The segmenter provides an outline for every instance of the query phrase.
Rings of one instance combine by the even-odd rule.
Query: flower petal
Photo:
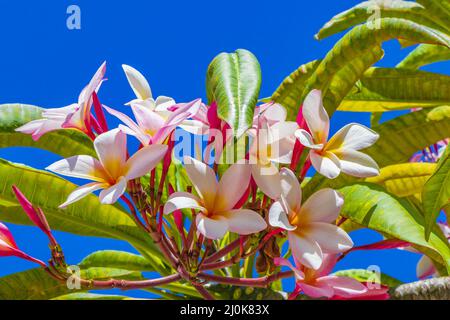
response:
[[[127,160],[126,165],[124,171],[125,177],[129,180],[135,179],[143,176],[155,168],[157,165],[163,158],[167,152],[167,145],[160,145],[156,144],[154,145],[150,145],[143,148],[134,154],[131,158]]]
[[[251,174],[251,170],[250,166],[246,164],[236,163],[231,166],[223,175],[218,185],[218,190],[214,205],[214,209],[216,212],[225,211],[232,209],[237,202],[241,199],[245,192],[248,188],[250,182]]]
[[[303,272],[294,266],[289,260],[281,258],[275,258],[274,260],[274,264],[277,266],[283,266],[287,267],[292,270],[295,274],[296,280],[303,280],[305,276]]]
[[[103,182],[108,179],[108,175],[103,168],[102,164],[96,159],[90,156],[84,155],[80,155],[61,160],[54,163],[45,169],[56,173],[67,176],[91,180],[99,182]]]
[[[329,276],[323,277],[318,279],[317,282],[321,283],[325,283],[332,287],[335,295],[337,295],[343,298],[353,298],[364,294],[368,291],[366,287],[361,283],[353,278],[337,276]]]
[[[228,231],[228,224],[226,219],[220,216],[216,216],[213,220],[202,214],[198,214],[196,218],[197,230],[208,239],[214,240],[222,238]]]
[[[18,248],[17,247],[16,243],[11,233],[8,228],[4,224],[0,223],[0,241],[6,242],[5,243],[9,246],[10,246],[14,248]]]
[[[193,209],[203,211],[207,210],[200,204],[201,200],[196,196],[186,192],[176,192],[171,195],[166,202],[163,210],[164,214],[169,214],[177,210],[188,209]]]
[[[362,178],[367,177],[378,176],[380,172],[379,168],[376,162],[369,156],[361,152],[347,149],[341,149],[335,152],[335,154],[339,159],[339,162],[341,167],[341,171],[349,175]]]
[[[127,187],[127,181],[128,180],[123,177],[121,177],[117,182],[116,184],[102,191],[99,196],[100,200],[102,204],[112,204],[116,202],[125,192]]]
[[[144,100],[152,98],[152,92],[149,83],[141,73],[132,67],[127,65],[122,65],[123,69],[125,73],[129,83],[135,94],[139,99]]]
[[[259,232],[267,228],[267,224],[263,218],[256,212],[248,209],[238,209],[220,213],[221,216],[227,219],[228,226],[228,230],[235,233],[242,235],[247,235]]]
[[[166,120],[160,115],[156,112],[148,109],[141,105],[137,104],[132,104],[131,107],[134,115],[138,124],[141,129],[152,134],[153,135],[164,126]]]
[[[320,297],[331,298],[334,294],[334,289],[327,284],[329,283],[317,281],[313,285],[305,282],[300,282],[299,284],[303,292],[303,293],[312,298],[322,298]]]
[[[295,175],[291,170],[286,168],[282,168],[280,173],[281,175],[281,186],[282,194],[286,201],[289,207],[290,211],[299,212],[302,201],[302,192],[300,184],[297,177]]]
[[[100,161],[104,169],[110,174],[112,178],[116,179],[120,177],[125,166],[127,154],[127,143],[126,134],[119,129],[115,129],[97,136],[94,142],[94,146]]]
[[[322,99],[322,94],[320,90],[312,90],[307,96],[304,101],[302,108],[303,115],[305,120],[316,143],[325,143],[328,137],[330,123],[328,114],[323,106]]]
[[[218,188],[218,184],[217,179],[215,173],[212,168],[202,162],[199,161],[190,157],[184,157],[185,167],[187,173],[197,192],[200,196],[205,202],[205,206],[209,209],[214,208],[214,203]]]
[[[109,186],[108,184],[104,183],[93,182],[82,186],[76,189],[70,194],[65,202],[58,207],[61,208],[65,208],[69,205],[73,203],[78,201],[91,193],[98,190],[103,189]]]
[[[327,150],[337,150],[342,148],[345,149],[358,150],[366,148],[372,146],[379,138],[379,134],[372,130],[360,124],[352,123],[347,125],[338,131],[329,141],[327,145]]]
[[[173,98],[165,96],[160,96],[156,98],[155,105],[156,103],[155,111],[158,112],[165,111],[176,104],[175,100]]]
[[[338,192],[334,190],[329,188],[325,188],[320,190],[312,195],[307,200],[303,205],[301,209],[300,214],[307,216],[307,220],[314,222],[319,222],[330,223],[336,220],[340,213],[342,207],[344,203],[344,199],[342,195]]]
[[[270,163],[269,165],[255,164],[251,165],[252,176],[255,181],[257,185],[262,191],[262,192],[268,196],[272,199],[278,199],[281,194],[281,177],[277,169],[274,165]]]
[[[318,243],[324,253],[338,253],[347,251],[353,247],[353,242],[349,235],[343,230],[335,225],[325,223],[315,222],[308,225],[307,229],[303,231],[307,236],[308,238],[312,239]]]
[[[324,144],[317,144],[314,142],[313,138],[310,133],[303,129],[298,129],[295,133],[296,138],[299,140],[302,145],[308,148],[315,150],[322,150],[324,146]]]
[[[312,150],[310,153],[310,157],[313,167],[322,175],[330,179],[334,179],[338,177],[341,171],[341,167],[339,159],[333,153],[329,152],[325,152],[324,154],[320,154]]]
[[[269,224],[273,227],[277,227],[281,228],[285,230],[292,231],[296,229],[297,227],[290,224],[287,213],[285,211],[281,203],[277,201],[278,202],[274,202],[269,211]]]
[[[437,272],[435,267],[433,264],[431,259],[424,255],[419,261],[416,268],[416,273],[418,278],[420,279],[424,279],[429,277],[433,275]]]
[[[295,259],[307,267],[312,269],[317,270],[321,267],[323,259],[323,254],[321,249],[318,244],[314,241],[303,236],[299,235],[295,232],[289,232],[288,235],[289,246]]]

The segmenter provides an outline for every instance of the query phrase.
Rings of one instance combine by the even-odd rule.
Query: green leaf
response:
[[[429,146],[450,136],[450,106],[443,106],[432,109],[426,109],[410,113],[393,119],[373,128],[377,132],[380,134],[380,138],[375,145],[365,150],[363,152],[369,155],[382,167],[393,164],[408,162],[411,157],[417,152],[424,149]]]
[[[288,120],[295,120],[299,109],[301,105],[302,101],[302,96],[305,85],[307,81],[311,75],[320,63],[321,61],[317,60],[302,65],[293,72],[287,77],[286,77],[273,94],[270,100],[279,103],[287,109],[288,115]]]
[[[102,205],[96,196],[90,195],[65,209],[57,208],[77,186],[70,182],[47,172],[8,162],[0,159],[0,198],[10,202],[16,202],[18,206],[0,207],[0,220],[17,224],[31,225],[30,221],[17,202],[12,191],[12,185],[18,186],[34,205],[42,208],[48,219],[50,225],[53,229],[81,235],[112,238],[128,241],[141,252],[151,255],[151,262],[159,272],[167,272],[167,268],[161,259],[162,255],[153,243],[149,235],[138,228],[128,214],[122,210],[118,206]]]
[[[392,287],[396,287],[404,283],[388,275],[381,273],[376,273],[373,271],[365,269],[350,269],[348,270],[344,270],[338,271],[333,274],[336,276],[340,276],[352,278],[360,282],[364,282],[377,283],[385,286]]]
[[[20,146],[25,147],[33,147],[49,151],[64,157],[68,157],[76,155],[87,155],[96,156],[92,141],[84,134],[75,130],[68,129],[60,130],[48,133],[41,137],[37,142],[32,140],[31,136],[14,131],[19,127],[31,121],[40,119],[44,109],[32,105],[16,104],[5,104],[0,106],[0,148]]]
[[[91,300],[95,301],[100,300],[132,300],[134,299],[125,296],[113,295],[107,295],[88,293],[81,292],[79,293],[73,293],[56,297],[51,300]]]
[[[377,0],[363,2],[337,15],[324,25],[315,37],[320,40],[360,24],[368,22],[369,23],[376,27],[378,22],[377,19],[382,18],[400,18],[409,20],[421,25],[443,32],[448,31],[446,24],[442,26],[438,23],[434,22],[432,18],[428,17],[427,12],[422,5],[413,2],[397,0],[393,1]]]
[[[374,185],[365,183],[361,183],[345,187],[339,190],[343,195],[345,200],[341,213],[342,216],[351,220],[358,224],[379,232],[389,238],[393,238],[409,242],[418,250],[429,256],[433,259],[446,266],[447,271],[450,272],[450,247],[447,240],[436,225],[432,232],[428,241],[425,238],[425,223],[424,218],[416,208],[409,204],[405,199],[401,199],[387,193],[381,187]]]
[[[435,171],[428,181],[427,181],[423,190],[422,198],[425,215],[426,225],[426,236],[428,237],[441,211],[446,205],[450,204],[450,148],[447,148],[439,162]]]
[[[425,6],[427,14],[434,21],[442,26],[449,27],[450,13],[450,4],[448,0],[417,0],[417,4],[418,3]]]
[[[426,44],[422,44],[415,49],[403,60],[396,66],[399,68],[403,68],[416,70],[423,66],[431,64],[437,62],[450,60],[450,49],[446,47],[434,45]]]
[[[333,48],[322,61],[308,81],[303,93],[301,101],[313,89],[321,89],[325,94],[335,74],[347,65],[349,61],[355,58],[371,52],[376,48],[380,49],[383,42],[388,40],[402,38],[402,39],[419,43],[426,43],[437,44],[450,47],[450,38],[445,35],[439,34],[434,30],[406,19],[394,18],[381,18],[379,27],[374,29],[369,24],[359,25],[348,32]],[[328,105],[324,102],[325,107],[330,115],[335,112],[336,106]]]
[[[361,80],[361,87],[359,92],[352,93],[346,96],[338,108],[342,111],[365,112],[379,112],[419,108],[435,107],[436,106],[450,104],[450,77],[445,75],[437,74],[429,72],[406,69],[378,68],[370,68],[364,75]]]
[[[436,168],[436,164],[432,163],[406,163],[402,164],[398,164],[389,166],[382,168],[379,176],[368,178],[365,181],[383,186],[388,192],[400,197],[406,197],[421,193],[425,184]]]
[[[84,269],[94,267],[104,267],[122,269],[137,271],[155,271],[152,264],[142,256],[126,252],[121,251],[107,250],[95,252],[86,257],[80,262],[79,266]]]
[[[41,268],[17,273],[0,278],[0,300],[46,300],[71,293],[79,292],[81,290],[69,290],[65,282],[59,282],[53,278]],[[81,270],[80,273],[81,278],[89,280],[104,280],[112,278],[120,279],[135,280],[139,277],[139,273],[125,270],[106,268],[92,268],[85,270]]]
[[[208,68],[207,75],[207,96],[210,103],[217,102],[218,108],[218,114],[220,118],[228,123],[233,129],[236,136],[240,137],[252,124],[254,113],[254,108],[258,100],[261,84],[261,72],[259,63],[255,56],[250,52],[242,49],[238,49],[233,53],[222,53],[215,57]]]

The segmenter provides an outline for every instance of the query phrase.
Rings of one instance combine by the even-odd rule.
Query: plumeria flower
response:
[[[19,249],[10,231],[4,224],[0,223],[0,257],[8,257],[13,256],[33,262],[45,267],[45,263],[28,255]]]
[[[49,132],[62,129],[75,129],[83,132],[93,137],[92,129],[90,124],[91,120],[91,109],[93,102],[93,93],[98,91],[103,81],[106,70],[106,63],[103,63],[97,71],[87,86],[83,89],[78,98],[78,102],[65,107],[59,108],[46,109],[42,113],[42,119],[34,120],[16,129],[16,131],[27,134],[31,134],[32,138],[36,141],[40,139],[40,137]]]
[[[161,116],[157,113],[139,104],[133,104],[131,107],[136,120],[136,122],[125,114],[111,108],[104,106],[107,111],[122,121],[126,125],[120,125],[119,128],[128,134],[136,137],[140,141],[142,145],[157,144],[163,143],[172,132],[186,120],[196,114],[201,105],[201,100],[199,99],[190,102],[176,105],[176,109],[167,119]]]
[[[223,237],[228,231],[243,235],[247,235],[259,232],[266,229],[267,225],[263,218],[256,212],[248,209],[236,209],[235,206],[239,201],[247,189],[250,182],[250,178],[251,174],[248,165],[237,163],[231,166],[223,175],[222,179],[218,182],[214,171],[204,163],[189,157],[185,157],[184,160],[187,173],[197,192],[198,196],[189,193],[181,192],[177,192],[171,195],[164,207],[164,214],[169,214],[177,210],[190,208],[201,211],[196,217],[197,230],[208,239],[218,239]]]
[[[95,181],[78,188],[69,195],[67,200],[59,207],[63,208],[97,190],[103,189],[99,197],[102,204],[113,204],[121,197],[126,190],[128,181],[141,177],[153,169],[163,158],[167,150],[167,145],[153,145],[147,146],[141,149],[127,160],[127,136],[121,129],[115,129],[100,135],[95,139],[94,144],[98,159],[85,155],[75,156],[56,162],[46,169],[62,175],[78,178],[87,179]]]
[[[147,112],[150,111],[154,113],[152,117],[160,123],[166,123],[178,109],[184,106],[181,104],[176,104],[175,100],[169,97],[164,96],[160,96],[155,99],[153,98],[152,91],[148,82],[140,72],[132,67],[127,65],[123,65],[123,68],[129,83],[137,98],[128,103],[133,109],[134,114],[138,119],[138,113],[142,115],[143,111],[134,112],[137,106],[143,107]],[[204,124],[198,120],[185,118],[177,125],[181,128],[193,134],[201,134],[205,129]],[[188,116],[191,118],[197,113],[195,111]]]
[[[281,228],[288,231],[289,246],[295,259],[307,267],[317,270],[321,267],[325,252],[331,254],[344,252],[352,248],[353,244],[352,240],[346,232],[332,223],[337,219],[344,202],[342,195],[331,189],[323,189],[314,194],[303,204],[300,184],[292,171],[283,167],[281,171],[281,188],[282,190],[280,200],[274,203],[269,210],[269,222],[271,226]]]
[[[285,266],[291,269],[294,273],[296,282],[296,286],[293,293],[291,294],[290,299],[294,299],[302,292],[308,296],[314,298],[329,298],[338,297],[346,299],[361,297],[369,298],[367,294],[368,288],[358,281],[352,278],[341,276],[330,275],[331,272],[336,263],[337,259],[337,255],[324,255],[324,262],[321,268],[317,270],[309,269],[304,267],[295,259],[295,266],[288,260],[280,258],[276,258],[274,262],[279,266]],[[379,296],[379,291],[375,293]]]
[[[323,106],[321,90],[313,90],[306,98],[303,105],[303,115],[309,130],[300,129],[296,132],[296,136],[303,145],[311,149],[310,155],[310,159],[314,168],[321,174],[329,179],[333,179],[339,176],[341,172],[357,177],[367,177],[379,175],[379,168],[375,161],[369,156],[359,151],[372,145],[378,140],[379,136],[376,132],[360,124],[351,123],[340,130],[327,142],[330,126],[329,116]]]
[[[291,162],[292,152],[294,148],[295,142],[294,134],[299,126],[294,122],[288,122],[282,121],[269,125],[267,119],[261,119],[260,129],[252,130],[248,133],[253,137],[253,142],[250,148],[249,155],[249,160],[252,171],[252,176],[259,188],[268,196],[273,199],[277,199],[280,195],[281,191],[280,178],[277,163],[289,164]]]

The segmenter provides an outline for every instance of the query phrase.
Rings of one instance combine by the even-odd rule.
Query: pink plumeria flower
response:
[[[32,222],[43,232],[46,234],[50,241],[53,246],[57,245],[56,241],[52,234],[52,232],[45,216],[43,212],[40,208],[35,208],[29,200],[25,196],[20,190],[20,189],[13,185],[12,189],[15,195],[23,209]]]
[[[171,117],[182,105],[176,103],[174,99],[166,96],[160,96],[155,99],[153,98],[152,91],[148,82],[144,76],[139,71],[132,67],[127,65],[122,65],[123,68],[129,83],[137,98],[128,103],[133,109],[134,115],[138,118],[137,114],[142,112],[135,112],[135,106],[140,106],[147,110],[156,113],[151,117],[155,118],[160,117],[160,123],[166,123]],[[204,124],[198,120],[185,118],[177,125],[181,128],[193,134],[201,134],[205,129]],[[192,119],[196,112],[189,115]]]
[[[167,145],[153,145],[147,146],[141,149],[127,160],[127,136],[121,129],[114,129],[98,136],[93,143],[98,156],[98,159],[85,155],[75,156],[56,162],[46,169],[62,175],[79,178],[92,180],[93,182],[78,188],[70,194],[67,200],[59,207],[63,208],[81,199],[91,193],[97,190],[103,189],[99,197],[102,204],[113,204],[123,195],[126,190],[128,181],[141,177],[153,169],[163,158],[167,150]]]
[[[238,163],[231,166],[223,175],[222,179],[218,182],[214,171],[204,163],[189,157],[185,157],[184,160],[187,173],[197,192],[198,196],[189,193],[181,192],[177,192],[171,195],[164,207],[164,214],[169,214],[177,210],[190,208],[200,211],[196,218],[197,230],[208,239],[221,239],[228,231],[243,235],[247,235],[259,232],[267,228],[267,225],[263,218],[256,212],[248,209],[236,209],[234,208],[248,188],[251,174],[248,165]]]
[[[157,113],[139,104],[133,104],[131,107],[136,120],[136,122],[125,114],[111,108],[104,106],[107,111],[122,121],[126,125],[119,125],[119,128],[128,134],[134,136],[140,141],[142,145],[157,144],[163,143],[172,132],[186,120],[196,114],[201,104],[201,100],[199,99],[190,102],[176,105],[176,109],[167,119],[161,116]]]
[[[249,155],[249,161],[251,165],[252,172],[252,176],[256,183],[263,193],[273,199],[277,199],[281,193],[281,182],[277,163],[290,164],[295,143],[294,134],[298,128],[297,122],[293,122],[279,121],[269,126],[268,118],[262,118],[258,129],[249,131],[249,135],[253,137],[253,142],[250,148]]]
[[[28,255],[19,249],[10,231],[4,224],[0,223],[0,257],[8,257],[13,256],[33,262],[45,267],[45,263]]]
[[[274,262],[280,266],[285,266],[291,269],[294,273],[296,281],[296,286],[294,291],[290,297],[290,299],[294,299],[302,292],[308,296],[314,298],[322,298],[335,299],[339,298],[344,299],[367,298],[374,294],[374,295],[379,296],[381,292],[377,291],[369,293],[369,291],[367,287],[358,281],[352,278],[341,276],[330,275],[336,263],[337,259],[337,255],[326,255],[324,258],[324,262],[321,268],[317,270],[309,269],[304,267],[295,259],[295,266],[288,260],[280,258],[276,258]]]
[[[103,81],[106,70],[106,61],[99,68],[87,86],[83,89],[78,98],[78,102],[65,107],[59,108],[46,109],[42,113],[42,119],[32,121],[16,129],[16,131],[27,134],[31,134],[33,140],[37,141],[45,134],[52,131],[64,129],[75,129],[83,132],[93,137],[92,129],[90,125],[91,117],[91,109],[93,102],[93,93],[98,91]]]
[[[284,168],[281,171],[281,188],[282,190],[280,200],[274,203],[269,210],[269,223],[271,226],[281,228],[288,231],[289,246],[295,259],[299,261],[304,265],[308,267],[316,270],[321,267],[324,257],[324,253],[333,254],[344,252],[352,248],[353,242],[347,233],[336,225],[332,224],[338,217],[344,202],[342,195],[331,189],[323,189],[314,194],[303,204],[301,188],[297,178],[291,170]]]
[[[296,132],[296,136],[303,145],[311,149],[310,155],[310,159],[314,168],[321,174],[329,179],[333,179],[339,176],[341,172],[357,177],[367,177],[379,175],[379,168],[376,162],[369,156],[359,151],[372,145],[378,140],[379,136],[376,132],[360,124],[352,123],[346,126],[340,130],[328,141],[330,125],[329,117],[323,105],[321,91],[317,90],[313,90],[306,98],[303,105],[303,115],[311,134],[304,129],[300,129]]]

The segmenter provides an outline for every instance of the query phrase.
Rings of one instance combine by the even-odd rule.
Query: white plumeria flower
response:
[[[296,136],[303,145],[311,149],[310,157],[313,167],[321,174],[329,179],[333,179],[339,176],[341,172],[357,177],[367,177],[379,175],[379,168],[377,164],[370,156],[358,151],[366,148],[372,145],[378,140],[379,136],[376,132],[360,124],[352,123],[346,126],[340,130],[327,142],[330,126],[329,116],[323,106],[321,90],[314,90],[309,93],[304,102],[303,107],[303,115],[311,134],[307,130],[300,129],[296,132]]]
[[[275,202],[269,210],[269,224],[274,227],[278,227],[288,231],[288,236],[289,244],[294,258],[307,267],[316,270],[320,268],[323,260],[324,254],[334,254],[347,251],[352,248],[353,244],[352,240],[346,232],[332,223],[337,219],[344,202],[342,195],[331,189],[323,189],[314,194],[302,205],[302,194],[300,184],[292,171],[283,167],[281,171],[281,185],[282,189],[280,201]]]
[[[234,207],[243,196],[250,182],[250,169],[248,165],[238,163],[231,166],[224,174],[220,182],[218,182],[214,171],[204,163],[189,157],[185,157],[184,160],[187,173],[197,192],[198,196],[184,192],[178,192],[171,195],[164,207],[164,214],[169,214],[177,210],[189,208],[201,211],[196,218],[197,230],[208,239],[220,239],[229,231],[242,235],[246,235],[259,232],[267,228],[267,225],[263,218],[256,212],[248,209],[234,209]]]
[[[99,197],[102,204],[113,204],[123,195],[126,190],[128,181],[143,176],[154,168],[163,158],[167,150],[167,145],[153,145],[147,146],[141,149],[135,154],[131,158],[127,159],[127,141],[126,134],[119,129],[114,129],[98,136],[93,143],[99,159],[85,155],[74,156],[57,162],[46,168],[49,170],[62,175],[78,178],[87,179],[95,181],[78,188],[69,195],[67,200],[59,207],[63,208],[81,199],[91,193],[97,190],[103,189]]]
[[[269,126],[269,121],[265,118],[261,118],[260,128],[256,130],[253,129],[249,131],[249,135],[253,137],[253,142],[250,148],[249,157],[253,178],[260,189],[268,196],[272,199],[277,199],[280,195],[281,191],[280,178],[277,163],[290,164],[295,143],[294,134],[298,128],[297,123],[281,121],[275,123]]]
[[[91,113],[91,109],[93,102],[93,93],[98,91],[103,80],[106,70],[106,63],[103,63],[92,78],[88,85],[83,89],[78,98],[78,102],[65,107],[48,109],[42,112],[42,119],[32,121],[16,129],[17,132],[21,132],[27,134],[31,134],[33,139],[36,141],[42,136],[48,132],[63,129],[76,129],[88,134],[92,133],[89,127]]]
[[[133,107],[140,106],[147,110],[155,113],[152,117],[155,121],[157,120],[162,123],[167,122],[180,105],[177,105],[174,99],[166,96],[160,96],[155,99],[153,98],[152,91],[148,82],[144,76],[139,71],[132,67],[127,65],[122,65],[123,68],[129,83],[137,98],[126,104]],[[177,126],[193,134],[202,134],[206,128],[204,124],[200,121],[186,118]],[[136,115],[134,108],[133,110],[134,114]],[[137,111],[141,113],[146,111]],[[193,113],[191,117],[196,116]]]

